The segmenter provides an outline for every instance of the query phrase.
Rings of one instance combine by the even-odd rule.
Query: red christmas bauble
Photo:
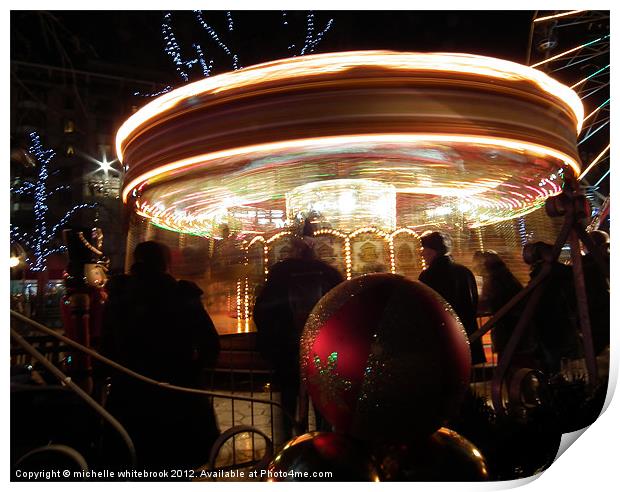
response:
[[[378,442],[400,442],[435,432],[445,419],[456,413],[469,382],[471,361],[467,336],[457,316],[447,302],[428,286],[394,274],[369,274],[344,282],[325,295],[310,314],[302,335],[300,357],[302,378],[316,407],[337,432],[347,433],[360,439]]]

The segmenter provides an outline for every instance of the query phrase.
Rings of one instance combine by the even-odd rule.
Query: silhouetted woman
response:
[[[474,269],[483,279],[482,290],[479,301],[480,310],[488,312],[493,315],[498,311],[523,289],[522,285],[495,251],[489,250],[485,251],[477,251],[474,255]],[[522,302],[514,307],[492,328],[491,336],[494,349],[500,359],[520,318],[522,307]],[[515,351],[514,363],[518,363],[518,358],[534,357],[535,344],[530,331],[526,331]]]

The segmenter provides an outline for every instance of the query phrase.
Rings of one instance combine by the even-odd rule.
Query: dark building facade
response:
[[[146,102],[145,97],[134,95],[158,91],[164,85],[135,78],[111,75],[109,67],[99,65],[90,70],[77,70],[13,60],[11,64],[11,188],[15,189],[26,180],[37,180],[37,162],[28,154],[29,136],[33,131],[40,135],[43,148],[55,150],[56,156],[51,162],[47,189],[51,191],[61,186],[69,186],[48,199],[47,228],[57,223],[75,204],[98,203],[96,208],[78,210],[67,223],[87,227],[99,226],[104,232],[104,253],[110,258],[112,270],[122,270],[124,261],[125,236],[119,196],[123,170],[116,159],[114,141],[116,131],[124,119]],[[32,231],[34,227],[34,200],[32,194],[11,195],[11,223],[26,231]],[[48,263],[50,278],[58,277],[63,263],[62,257],[51,257]],[[61,245],[60,232],[55,239],[56,244]]]

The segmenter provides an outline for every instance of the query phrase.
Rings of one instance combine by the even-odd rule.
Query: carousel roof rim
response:
[[[271,81],[284,80],[299,77],[311,77],[323,75],[328,72],[339,73],[356,67],[369,66],[391,70],[430,71],[470,74],[486,77],[533,82],[544,92],[563,101],[575,117],[577,134],[580,132],[584,116],[584,110],[580,98],[573,90],[539,70],[510,61],[486,56],[463,53],[417,52],[407,52],[373,50],[338,52],[275,60],[207,78],[180,87],[160,96],[143,107],[127,119],[119,129],[116,138],[116,150],[119,161],[123,163],[125,143],[141,126],[190,98],[207,92],[216,93],[232,88],[237,88]]]
[[[578,175],[580,171],[580,165],[574,158],[562,152],[540,144],[500,137],[472,135],[450,134],[421,134],[417,133],[407,134],[372,134],[328,136],[270,142],[228,149],[194,156],[159,166],[140,175],[124,185],[122,195],[123,203],[127,203],[131,192],[146,185],[149,180],[167,173],[185,171],[218,159],[240,156],[253,153],[280,150],[314,144],[325,143],[329,145],[364,143],[396,143],[411,144],[417,142],[444,142],[495,146],[518,151],[523,151],[557,159],[563,162],[572,169]]]

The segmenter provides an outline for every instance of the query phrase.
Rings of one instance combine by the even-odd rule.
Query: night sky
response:
[[[94,70],[102,62],[118,65],[107,69],[118,74],[174,85],[181,83],[170,57],[164,53],[161,29],[163,11],[119,11],[15,12],[11,16],[11,59]],[[314,52],[322,52],[367,49],[386,49],[406,51],[430,51],[463,52],[500,57],[521,63],[525,61],[532,11],[317,11],[315,18],[316,31],[322,30],[331,17],[334,23]],[[238,53],[242,66],[290,56],[301,51],[306,31],[306,12],[286,11],[287,26],[281,11],[232,11],[233,31],[229,31],[225,13],[221,11],[204,11],[205,18],[232,51]],[[183,58],[190,58],[192,42],[200,43],[208,59],[214,59],[213,74],[231,70],[231,61],[199,24],[191,11],[173,12],[172,26],[180,44]],[[194,79],[203,76],[197,66],[189,78]],[[296,48],[286,48],[294,43]]]
[[[178,87],[186,83],[177,72],[170,56],[165,53],[162,29],[164,11],[11,11],[11,60],[78,69],[156,83],[162,90],[165,86]],[[339,10],[315,12],[315,33],[323,30],[328,20],[333,17],[334,23],[313,52],[320,53],[351,50],[384,49],[402,51],[428,51],[463,52],[502,58],[519,63],[526,63],[530,28],[535,11],[459,11],[449,10],[427,11],[369,11]],[[307,11],[246,11],[232,11],[233,31],[229,30],[225,11],[203,11],[204,18],[233,53],[237,53],[242,67],[299,54],[304,44]],[[171,25],[179,44],[183,61],[196,58],[192,43],[200,44],[207,60],[213,60],[212,75],[233,70],[232,60],[201,26],[193,11],[172,11]],[[559,46],[566,47],[596,37],[599,31],[579,27],[577,31],[562,29],[557,32]],[[609,139],[608,128],[594,137],[581,151],[584,162],[590,162]],[[582,77],[589,65],[583,64],[570,71],[553,74],[561,81],[569,85]],[[205,77],[197,64],[187,71],[190,82]],[[592,180],[605,171],[605,166],[600,166],[592,174]],[[587,104],[593,108],[602,102],[593,97]],[[605,97],[603,91],[596,96]]]

